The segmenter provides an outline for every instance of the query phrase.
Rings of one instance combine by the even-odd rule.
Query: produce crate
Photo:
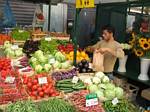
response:
[[[64,40],[69,41],[70,39],[70,37],[51,37],[52,39],[59,40]]]
[[[127,80],[124,78],[122,78],[114,77],[114,79],[113,83],[117,86],[122,87],[120,88],[126,89]]]
[[[23,40],[14,40],[13,43],[14,44],[20,45],[18,46],[24,45],[25,41]]]
[[[48,35],[46,34],[32,34],[32,39],[37,39],[38,40]]]

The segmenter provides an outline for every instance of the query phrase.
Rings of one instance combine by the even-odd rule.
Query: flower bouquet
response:
[[[125,55],[127,55],[131,53],[131,50],[132,46],[130,44],[126,43],[121,43],[121,45],[125,53]]]
[[[150,37],[146,37],[145,35],[141,34],[136,34],[136,36],[133,32],[132,34],[131,41],[129,41],[129,43],[132,47],[132,49],[136,56],[141,57],[143,57],[150,58]]]

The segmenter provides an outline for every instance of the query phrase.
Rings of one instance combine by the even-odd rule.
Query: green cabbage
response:
[[[44,70],[47,72],[49,72],[51,69],[51,65],[49,64],[45,64],[44,66]]]
[[[93,77],[93,79],[92,80],[94,84],[98,84],[102,82],[101,81],[98,77]]]
[[[61,63],[62,65],[62,69],[68,69],[71,65],[69,61],[65,61],[67,62]]]
[[[9,48],[13,45],[12,44],[11,45],[9,41],[5,41],[4,44],[4,48]]]
[[[43,69],[44,68],[40,65],[36,65],[35,67],[35,71],[38,73],[41,73]]]
[[[113,100],[111,99],[115,98],[115,91],[113,90],[107,90],[107,88],[104,92],[105,97],[109,100]]]
[[[119,99],[123,98],[124,92],[122,88],[118,87],[116,87],[114,91],[115,91],[116,97]]]
[[[66,61],[66,57],[60,52],[57,52],[55,55],[55,59],[60,62],[62,62]]]
[[[45,55],[43,53],[41,50],[39,50],[34,53],[34,54],[36,58],[38,58]]]
[[[104,95],[103,91],[98,90],[98,91],[95,92],[100,100],[102,97],[103,99]]]
[[[109,83],[110,80],[109,80],[108,76],[104,76],[102,79],[102,83]]]
[[[88,88],[91,94],[92,93],[96,93],[94,92],[98,91],[98,86],[94,84],[90,85],[89,84]]]
[[[18,48],[20,49],[15,50],[15,53],[16,57],[19,57],[23,55],[23,53],[22,48]]]
[[[115,85],[110,83],[109,83],[105,85],[107,90],[114,90],[115,89]]]
[[[53,66],[54,66],[54,69],[61,69],[62,65],[60,62],[56,61],[55,62]]]

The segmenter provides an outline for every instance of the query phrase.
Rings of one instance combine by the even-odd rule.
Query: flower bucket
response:
[[[125,73],[126,71],[126,64],[128,57],[128,55],[125,55],[124,58],[120,58],[119,60],[119,64],[118,71],[119,72]]]

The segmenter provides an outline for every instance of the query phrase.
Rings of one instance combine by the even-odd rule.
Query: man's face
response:
[[[109,41],[113,35],[114,34],[110,33],[106,30],[104,30],[102,35],[104,40],[107,41]]]

